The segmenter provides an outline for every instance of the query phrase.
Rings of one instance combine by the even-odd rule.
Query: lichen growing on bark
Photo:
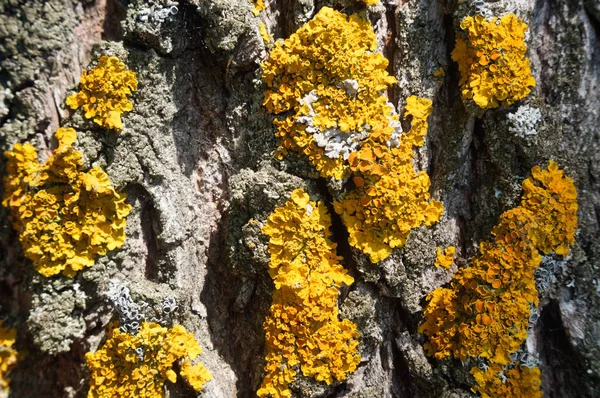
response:
[[[354,280],[339,263],[341,259],[335,252],[336,246],[330,239],[331,220],[324,204],[311,201],[307,193],[299,189],[294,191],[288,201],[270,215],[262,233],[269,236],[270,272],[275,288],[269,315],[265,321],[266,356],[265,375],[257,396],[278,398],[292,396],[288,385],[296,378],[298,367],[304,375],[329,384],[346,379],[347,375],[355,371],[361,358],[357,349],[359,336],[356,325],[347,319],[338,320],[338,303],[339,289],[344,285],[351,285]]]
[[[38,162],[36,149],[30,144],[16,144],[12,151],[6,151],[8,175],[4,177],[5,190],[2,205],[11,209],[13,225],[18,234],[26,256],[32,260],[37,271],[47,277],[61,273],[72,278],[77,271],[93,265],[96,257],[122,246],[125,239],[125,219],[132,207],[125,203],[126,196],[115,191],[107,174],[98,165],[85,173],[83,169],[82,153],[72,148],[78,136],[73,128],[59,128],[56,133],[59,146],[43,165]]]
[[[456,249],[454,246],[446,247],[443,252],[441,247],[437,247],[436,260],[434,264],[437,267],[441,266],[442,267],[448,269],[451,267],[454,262],[454,256]]]
[[[98,351],[86,353],[86,362],[91,374],[88,398],[114,398],[126,396],[137,397],[164,397],[163,387],[166,380],[174,384],[177,380],[177,374],[173,369],[174,363],[182,361],[180,374],[195,391],[201,391],[205,383],[213,378],[202,363],[191,364],[201,353],[201,349],[193,334],[180,325],[167,328],[155,323],[143,322],[138,333],[134,335],[124,332],[114,325],[109,333],[108,339]]]
[[[412,230],[422,225],[430,226],[441,218],[444,207],[440,202],[430,199],[429,189],[430,181],[426,171],[416,172],[413,165],[414,148],[423,145],[428,126],[427,120],[432,110],[432,101],[412,96],[407,99],[406,116],[412,116],[412,125],[410,131],[401,135],[397,144],[387,144],[393,138],[381,131],[372,131],[360,150],[352,154],[348,160],[352,171],[355,188],[334,203],[335,210],[342,218],[348,230],[350,244],[364,252],[370,258],[371,262],[376,263],[390,256],[392,249],[403,246]]]
[[[511,355],[517,351],[528,336],[530,308],[538,305],[538,293],[535,283],[534,273],[542,261],[542,255],[548,255],[553,252],[559,256],[566,256],[573,242],[577,223],[577,192],[572,179],[564,175],[555,162],[551,161],[546,170],[537,166],[532,169],[532,175],[523,182],[524,191],[520,205],[502,214],[499,222],[492,231],[493,239],[480,244],[480,254],[472,259],[472,264],[458,271],[448,288],[440,287],[428,296],[428,304],[424,312],[425,321],[418,329],[430,338],[424,346],[428,353],[439,360],[451,355],[463,361],[469,358],[484,358],[497,368],[512,364]],[[481,381],[479,390],[489,383]]]
[[[363,140],[371,134],[392,135],[399,127],[398,116],[382,92],[397,81],[385,71],[389,61],[381,54],[376,52],[375,34],[368,20],[355,13],[349,17],[328,7],[323,7],[315,17],[283,42],[277,42],[268,59],[262,65],[262,77],[267,86],[263,103],[269,112],[283,116],[274,119],[280,144],[276,154],[279,158],[291,151],[297,154],[306,156],[323,177],[341,178],[349,173],[348,157],[359,149]]]
[[[10,390],[10,373],[16,365],[18,360],[18,354],[14,347],[16,339],[16,329],[5,327],[3,325],[3,321],[0,321],[0,394],[8,394]]]
[[[499,20],[495,16],[490,22],[480,15],[473,17],[468,16],[460,24],[461,29],[466,32],[467,38],[457,37],[455,47],[452,53],[452,59],[458,63],[461,76],[460,82],[463,98],[471,99],[481,108],[496,108],[501,105],[507,106],[527,96],[530,92],[530,87],[535,86],[535,80],[531,73],[529,60],[526,56],[525,32],[528,26],[514,14],[507,14]]]
[[[325,7],[308,23],[282,43],[278,43],[263,66],[263,78],[269,88],[265,93],[264,106],[272,113],[285,115],[274,120],[280,141],[277,156],[281,157],[290,150],[305,155],[322,176],[338,179],[352,175],[355,188],[335,202],[335,211],[341,215],[350,235],[350,244],[364,252],[375,263],[387,258],[394,247],[403,247],[411,230],[423,224],[430,226],[440,218],[443,211],[442,203],[430,199],[429,178],[425,172],[417,173],[412,165],[413,148],[423,145],[432,106],[432,101],[411,96],[407,100],[406,117],[412,116],[412,127],[408,133],[403,134],[397,113],[383,92],[397,81],[386,72],[387,59],[375,51],[375,34],[369,22],[357,14],[348,17],[341,13]]]
[[[126,190],[133,209],[127,220],[127,245],[95,260],[97,264],[73,278],[41,278],[23,258],[21,246],[6,217],[8,210],[0,207],[0,309],[29,338],[19,341],[19,347],[30,351],[27,362],[12,373],[11,391],[16,398],[33,390],[56,396],[87,394],[86,372],[81,347],[96,346],[110,310],[101,297],[111,275],[130,281],[137,291],[171,290],[183,301],[178,319],[190,326],[206,351],[203,360],[216,379],[205,386],[207,396],[252,396],[260,385],[263,368],[264,330],[261,326],[270,309],[272,284],[266,271],[268,238],[259,233],[266,217],[297,186],[316,193],[327,207],[355,188],[353,172],[338,181],[318,178],[304,157],[287,156],[285,162],[271,161],[275,140],[269,115],[260,108],[264,88],[257,65],[268,57],[259,33],[261,20],[276,38],[285,37],[312,18],[326,2],[347,13],[360,12],[373,23],[378,50],[389,58],[388,73],[402,83],[388,89],[388,100],[400,109],[410,94],[433,100],[426,143],[413,151],[414,170],[428,170],[431,196],[444,202],[444,216],[430,228],[413,229],[405,246],[377,265],[347,245],[346,229],[332,213],[332,238],[356,282],[341,291],[340,319],[350,319],[360,330],[361,364],[347,382],[327,384],[299,375],[290,386],[293,395],[383,398],[389,395],[436,397],[465,396],[476,383],[458,360],[427,361],[418,344],[424,337],[414,335],[425,295],[451,278],[477,250],[472,243],[484,241],[501,213],[518,203],[523,173],[547,159],[556,159],[576,182],[579,192],[579,234],[567,257],[543,256],[545,290],[540,287],[539,317],[526,347],[541,359],[542,390],[566,398],[593,396],[600,368],[598,341],[593,338],[599,313],[596,277],[599,260],[597,201],[600,161],[596,134],[599,118],[597,31],[598,9],[591,1],[522,2],[511,1],[407,2],[381,1],[373,8],[358,0],[322,1],[265,1],[269,8],[253,18],[250,0],[132,0],[128,1],[10,0],[0,7],[0,145],[3,152],[18,142],[31,142],[43,163],[55,145],[52,135],[59,125],[78,126],[81,134],[76,145],[90,164],[102,166],[115,186]],[[473,100],[460,101],[459,70],[447,54],[463,31],[457,27],[464,15],[473,15],[482,3],[498,17],[512,12],[527,21],[528,55],[538,88],[522,102],[493,112],[476,111]],[[124,114],[125,129],[119,136],[83,119],[83,111],[69,112],[64,103],[90,59],[90,47],[99,37],[91,58],[104,54],[116,55],[138,74],[139,88],[131,98],[136,111]],[[450,271],[433,267],[438,246],[442,251],[451,244],[458,249]],[[512,118],[521,106],[539,109],[542,116],[535,124]],[[146,11],[163,9],[175,3],[180,12],[159,24]],[[243,213],[232,199],[232,176],[247,180],[236,189],[246,197]],[[507,369],[499,373],[489,365],[491,383],[512,388]],[[166,387],[172,396],[197,395],[180,381]],[[272,167],[282,178],[251,179],[243,167],[257,175]],[[338,135],[331,133],[321,141],[333,155]],[[44,377],[30,377],[29,371],[44,368]],[[77,285],[86,293],[85,306],[76,293]],[[343,89],[352,92],[356,84],[349,78]],[[69,281],[47,291],[50,281]],[[405,136],[410,120],[401,121]],[[433,76],[443,66],[446,76]],[[228,257],[223,241],[235,254]],[[484,369],[488,361],[473,360]],[[1,158],[0,173],[7,171]]]
[[[133,109],[133,105],[128,96],[137,89],[136,73],[128,70],[123,62],[116,57],[103,55],[98,60],[98,64],[90,70],[84,71],[80,79],[80,91],[68,97],[65,103],[72,109],[83,108],[85,118],[92,119],[95,123],[108,129],[122,130],[123,126],[121,116],[122,112],[128,112]]]
[[[482,398],[506,398],[511,397],[542,398],[544,394],[540,391],[541,381],[540,377],[541,373],[538,367],[530,368],[519,363],[509,369],[505,369],[501,366],[493,365],[484,370],[476,367],[471,370],[471,373],[475,379],[477,385],[472,388],[473,391],[480,394]]]

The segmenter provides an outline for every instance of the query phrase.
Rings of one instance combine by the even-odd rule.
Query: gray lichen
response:
[[[83,338],[86,331],[86,324],[84,317],[87,296],[77,281],[63,277],[59,277],[49,280],[36,276],[33,281],[34,291],[32,295],[32,310],[27,321],[28,330],[32,335],[35,343],[39,349],[52,355],[69,351],[74,340]]]
[[[305,187],[305,183],[301,179],[275,169],[266,164],[257,172],[244,168],[230,179],[231,192],[229,197],[228,236],[227,248],[229,261],[233,267],[241,272],[264,273],[269,261],[266,242],[268,241],[261,231],[266,221],[267,216],[279,205],[283,205],[294,189]]]

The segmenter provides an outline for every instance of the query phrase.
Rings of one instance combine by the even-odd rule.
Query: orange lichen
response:
[[[577,193],[573,181],[564,175],[555,162],[550,161],[548,168],[543,170],[536,166],[532,170],[532,176],[523,182],[523,194],[520,206],[505,212],[501,215],[499,224],[492,230],[493,240],[481,243],[479,255],[473,258],[470,266],[460,269],[455,275],[449,288],[439,287],[428,296],[428,304],[424,312],[425,321],[418,329],[430,338],[425,345],[428,354],[440,359],[451,355],[463,361],[470,357],[486,358],[493,365],[505,366],[511,363],[510,355],[518,350],[526,337],[531,304],[538,305],[538,293],[535,285],[534,272],[542,262],[541,254],[566,255],[574,241],[574,236],[577,225]]]
[[[455,246],[450,246],[442,252],[441,247],[437,247],[437,255],[436,260],[434,264],[437,268],[441,266],[446,269],[450,268],[454,262]]]
[[[125,219],[131,208],[125,201],[126,195],[116,193],[107,174],[98,165],[87,172],[83,172],[82,154],[72,148],[77,136],[75,130],[61,127],[56,133],[59,146],[42,166],[38,161],[36,150],[31,144],[16,144],[11,151],[6,152],[8,175],[4,177],[5,189],[2,205],[11,209],[13,225],[18,232],[26,256],[33,261],[38,272],[47,277],[61,273],[72,278],[77,271],[93,265],[97,255],[102,255],[123,245],[125,237]]]
[[[451,55],[453,60],[457,62],[461,75],[460,83],[463,97],[471,99],[481,108],[495,108],[500,105],[507,106],[527,96],[530,92],[530,87],[535,86],[535,80],[531,74],[530,62],[526,55],[525,32],[528,26],[514,14],[507,14],[498,21],[498,17],[490,21],[479,15],[466,17],[460,24],[462,30],[467,32],[466,40],[461,37],[457,38],[455,48]]]
[[[262,64],[262,77],[268,86],[263,103],[269,112],[284,116],[274,119],[280,144],[277,153],[278,159],[290,151],[306,156],[323,177],[332,177],[339,179],[349,172],[348,156],[355,151],[369,134],[375,133],[382,137],[391,136],[399,119],[383,92],[397,80],[386,72],[388,60],[376,51],[376,37],[368,20],[356,14],[349,17],[328,7],[323,7],[314,18],[283,42],[277,42],[267,61]]]
[[[3,321],[0,321],[0,393],[8,394],[10,387],[10,381],[9,374],[16,365],[19,356],[17,352],[13,347],[16,340],[16,329],[3,327]]]
[[[441,67],[433,73],[434,77],[440,78],[444,77],[446,73],[444,68],[442,67]]]
[[[348,373],[354,373],[361,357],[357,350],[359,336],[355,324],[346,319],[339,321],[337,304],[340,286],[353,284],[353,279],[339,263],[341,258],[335,254],[336,245],[330,240],[330,217],[324,204],[311,201],[307,193],[299,189],[294,191],[283,207],[278,208],[269,216],[267,225],[263,228],[263,233],[269,237],[269,252],[271,256],[269,273],[273,279],[275,288],[270,313],[264,324],[266,335],[266,353],[265,377],[257,394],[261,397],[291,397],[291,392],[288,386],[295,378],[299,368],[305,376],[330,384],[335,380],[345,380]]]
[[[402,247],[406,242],[411,230],[423,224],[429,226],[438,221],[443,212],[443,206],[440,202],[430,199],[429,189],[430,183],[429,176],[423,171],[417,174],[413,165],[413,148],[423,145],[428,126],[427,119],[432,109],[432,101],[411,96],[407,99],[406,116],[412,116],[411,130],[401,136],[398,145],[388,145],[389,136],[381,135],[381,131],[373,131],[364,142],[361,149],[349,157],[350,168],[354,173],[355,189],[346,194],[342,200],[334,203],[335,210],[342,218],[348,229],[350,245],[358,248],[368,255],[374,264],[390,256],[392,248]]]
[[[511,398],[515,397],[538,398],[542,398],[543,394],[540,390],[541,383],[540,376],[540,369],[536,367],[529,368],[518,363],[515,366],[507,370],[500,366],[496,365],[489,366],[485,371],[476,367],[470,371],[478,384],[471,389],[475,392],[480,393],[482,398]]]
[[[90,374],[89,398],[144,397],[165,397],[163,386],[167,380],[174,384],[177,380],[177,375],[173,369],[174,363],[182,361],[180,374],[194,390],[200,391],[206,382],[211,380],[212,376],[201,363],[195,365],[191,364],[201,353],[201,349],[193,334],[180,325],[176,325],[169,329],[158,324],[143,322],[136,336],[123,332],[114,324],[104,345],[94,353],[90,352],[86,354],[86,361]]]
[[[106,128],[121,130],[123,126],[121,118],[121,114],[132,110],[132,102],[126,97],[137,89],[136,73],[126,69],[125,64],[116,57],[103,55],[99,58],[98,65],[90,70],[83,71],[80,81],[80,91],[68,97],[65,103],[72,109],[83,108],[85,118],[93,119],[95,123]]]

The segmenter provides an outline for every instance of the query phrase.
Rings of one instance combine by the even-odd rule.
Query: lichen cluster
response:
[[[266,9],[266,5],[264,4],[264,0],[251,0],[251,4],[252,3],[254,7],[252,11],[255,16],[258,16],[262,11]]]
[[[18,232],[26,257],[32,260],[38,272],[46,277],[61,273],[72,278],[77,271],[93,265],[96,257],[122,246],[125,238],[125,217],[129,214],[131,206],[125,203],[126,196],[115,191],[106,173],[97,166],[84,173],[82,155],[72,147],[78,136],[73,128],[61,128],[55,133],[59,146],[44,164],[38,163],[36,149],[30,144],[16,144],[11,151],[6,151],[8,175],[4,177],[5,189],[2,205],[11,209],[13,226]]]
[[[463,361],[470,357],[487,359],[492,366],[505,366],[511,364],[511,355],[517,351],[526,338],[531,305],[538,306],[538,293],[535,285],[534,272],[542,262],[542,254],[547,255],[553,252],[561,257],[567,255],[577,227],[577,194],[573,181],[565,175],[552,160],[545,171],[536,166],[532,170],[532,176],[523,181],[523,194],[520,206],[505,212],[501,215],[499,224],[492,230],[493,239],[480,244],[480,253],[472,259],[470,266],[460,269],[455,275],[449,288],[440,287],[428,296],[428,304],[425,310],[425,321],[418,329],[430,339],[425,345],[428,354],[440,359],[451,355]],[[481,385],[494,386],[487,374]],[[497,391],[488,391],[489,396],[497,396]]]
[[[272,45],[273,41],[273,37],[274,35],[268,32],[267,28],[264,22],[259,23],[259,32],[265,46],[269,47]]]
[[[75,109],[82,107],[85,117],[92,120],[97,124],[106,128],[121,130],[123,126],[121,118],[121,114],[132,110],[132,103],[127,96],[137,89],[136,73],[126,69],[125,64],[116,57],[103,55],[99,58],[97,66],[89,70],[84,70],[80,80],[80,91],[68,97],[66,103],[70,108]]]
[[[318,14],[283,43],[279,42],[263,66],[263,78],[269,88],[265,93],[264,104],[269,112],[284,116],[275,119],[280,145],[277,155],[281,156],[291,151],[305,155],[323,177],[341,178],[352,175],[355,187],[335,203],[335,211],[341,215],[350,235],[350,244],[366,253],[374,263],[390,256],[392,248],[403,246],[411,230],[423,224],[430,225],[439,220],[443,211],[441,203],[429,199],[429,178],[425,172],[416,173],[412,163],[414,146],[422,146],[427,129],[427,119],[433,107],[430,100],[411,97],[407,99],[406,116],[412,116],[412,130],[403,135],[398,115],[385,94],[385,90],[397,81],[385,71],[389,61],[376,51],[375,35],[368,21],[356,14],[349,17],[324,6]]]
[[[482,398],[510,398],[515,397],[538,398],[542,398],[543,394],[540,390],[540,369],[536,367],[531,368],[517,363],[514,367],[507,369],[498,365],[492,365],[484,370],[476,367],[471,370],[477,384],[472,391],[479,393]]]
[[[423,145],[428,126],[426,120],[432,109],[432,101],[411,96],[407,99],[406,116],[412,116],[411,131],[403,134],[396,143],[386,144],[391,138],[382,130],[374,130],[364,142],[362,148],[350,156],[348,160],[353,174],[354,189],[344,195],[343,199],[334,203],[335,210],[342,218],[349,232],[349,243],[369,256],[372,262],[376,263],[388,257],[393,248],[404,246],[411,230],[423,224],[429,226],[438,221],[443,212],[443,206],[440,202],[430,199],[429,189],[430,181],[426,172],[416,173],[413,164],[413,147]]]
[[[211,375],[202,363],[191,364],[201,353],[201,349],[193,334],[180,325],[167,328],[155,323],[143,322],[137,335],[132,335],[122,331],[114,324],[106,341],[100,349],[86,354],[86,361],[90,374],[89,398],[144,397],[165,397],[163,386],[167,380],[174,384],[177,380],[177,374],[173,368],[175,363],[182,361],[179,373],[194,390],[200,391],[206,382],[211,380]]]
[[[530,87],[535,86],[535,80],[531,73],[529,60],[526,56],[525,32],[528,26],[514,14],[507,14],[498,21],[496,17],[489,21],[480,15],[466,17],[460,24],[461,29],[467,33],[466,40],[459,36],[456,40],[456,44],[451,56],[458,64],[461,76],[462,97],[471,99],[481,108],[495,108],[501,105],[507,106],[527,96],[530,92]]]
[[[353,284],[353,279],[339,263],[341,259],[335,252],[336,246],[330,239],[330,229],[331,220],[324,204],[311,201],[307,193],[299,189],[294,191],[288,201],[270,215],[262,232],[269,237],[269,251],[270,255],[269,272],[275,287],[270,313],[264,323],[266,342],[266,353],[265,377],[257,393],[259,397],[291,397],[291,392],[288,386],[295,378],[299,367],[304,375],[329,384],[346,379],[346,375],[355,371],[361,357],[357,350],[359,336],[356,325],[347,319],[339,321],[337,304],[340,286]]]
[[[439,246],[437,249],[436,261],[434,262],[435,267],[442,267],[446,269],[450,268],[454,262],[454,256],[456,249],[454,246],[447,247],[442,253],[442,250]]]
[[[276,156],[281,157],[290,151],[306,156],[323,177],[342,178],[350,169],[347,158],[360,147],[362,141],[373,131],[386,136],[391,136],[399,125],[398,118],[383,91],[397,81],[385,71],[389,61],[376,51],[376,38],[369,21],[356,14],[349,17],[328,7],[323,7],[314,18],[283,42],[277,42],[268,59],[262,64],[263,70],[262,76],[268,87],[265,93],[264,104],[269,112],[282,116],[275,119],[274,123],[277,127],[277,137],[281,140]]]
[[[521,138],[527,138],[536,135],[538,126],[542,118],[541,110],[526,104],[518,107],[518,109],[514,112],[507,114],[508,130],[510,132]]]
[[[8,393],[10,389],[10,381],[9,374],[14,367],[15,367],[18,360],[18,353],[13,347],[16,340],[16,329],[4,327],[2,321],[0,321],[0,393]]]

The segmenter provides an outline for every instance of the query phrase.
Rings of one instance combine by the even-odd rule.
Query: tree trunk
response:
[[[359,325],[361,363],[345,382],[328,385],[301,376],[292,385],[293,397],[468,397],[474,382],[467,366],[457,359],[435,360],[421,348],[427,339],[417,332],[428,293],[450,281],[456,269],[433,268],[437,247],[456,246],[458,268],[465,266],[478,251],[479,243],[488,239],[501,214],[519,204],[523,180],[531,175],[531,168],[554,159],[577,186],[579,211],[576,239],[565,261],[543,261],[538,279],[540,315],[527,340],[539,360],[545,397],[593,397],[600,394],[600,158],[600,4],[597,0],[497,0],[486,4],[496,16],[514,12],[528,24],[527,43],[532,72],[537,83],[529,97],[510,107],[480,111],[461,98],[459,69],[451,58],[461,19],[473,10],[467,1],[383,0],[365,12],[376,33],[378,49],[389,61],[388,72],[399,81],[387,93],[401,116],[411,94],[434,101],[425,145],[416,151],[415,168],[427,172],[431,180],[430,194],[446,208],[438,224],[413,230],[405,246],[377,265],[349,245],[346,228],[331,206],[340,188],[319,176],[300,158],[290,154],[281,161],[272,156],[277,144],[271,116],[262,105],[265,86],[261,79],[261,64],[270,54],[258,31],[261,21],[276,39],[286,39],[331,1],[311,0],[266,0],[267,8],[255,17],[249,0],[0,0],[0,149],[8,151],[17,143],[32,142],[43,161],[57,145],[53,133],[61,126],[76,128],[85,167],[102,166],[117,191],[125,193],[132,208],[127,220],[125,245],[96,259],[96,264],[72,278],[59,275],[48,278],[39,275],[24,254],[6,208],[0,208],[0,319],[17,330],[17,351],[26,353],[11,374],[11,397],[84,397],[90,381],[84,355],[101,347],[111,322],[119,317],[109,298],[110,286],[126,286],[135,302],[156,306],[172,295],[178,305],[170,320],[193,332],[203,350],[201,360],[214,377],[198,395],[181,382],[166,385],[167,397],[254,397],[264,375],[265,336],[262,324],[269,312],[274,287],[268,272],[267,238],[259,230],[275,207],[282,206],[295,188],[303,188],[327,204],[332,216],[332,238],[344,265],[356,281],[340,295],[340,315]],[[66,106],[65,98],[76,91],[82,71],[102,54],[115,55],[137,74],[138,90],[132,94],[133,111],[123,114],[124,127],[121,134],[101,128]],[[511,133],[508,116],[524,103],[540,110],[542,117],[533,135]],[[367,9],[356,1],[339,1],[335,8],[349,14]],[[173,12],[162,20],[153,14],[166,7]],[[0,157],[0,173],[6,174],[6,157]],[[433,74],[441,67],[446,71],[442,78]]]

